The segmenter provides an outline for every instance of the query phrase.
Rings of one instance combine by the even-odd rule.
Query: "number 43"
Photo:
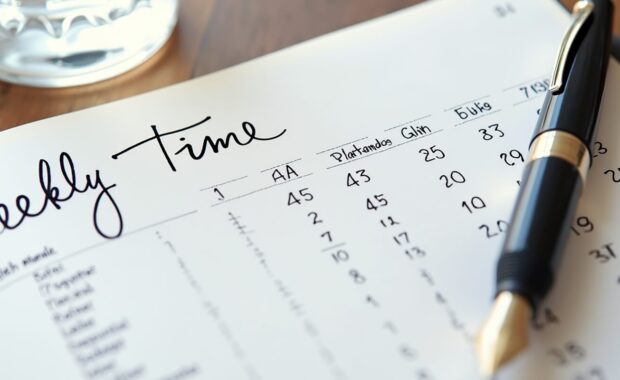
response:
[[[347,176],[347,187],[357,186],[359,187],[360,186],[360,182],[366,183],[370,182],[371,179],[369,175],[367,175],[365,170],[363,169],[359,169],[361,170],[358,170],[353,173],[348,173]]]

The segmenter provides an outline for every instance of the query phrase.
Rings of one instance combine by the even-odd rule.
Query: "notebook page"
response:
[[[554,1],[523,0],[518,2],[435,0],[308,42],[222,72],[134,98],[22,126],[0,134],[3,185],[0,189],[0,278],[2,378],[13,379],[54,378],[133,379],[477,379],[472,340],[491,303],[495,262],[518,187],[523,161],[544,93],[557,45],[569,19]],[[530,350],[500,373],[498,379],[614,379],[620,372],[614,353],[617,337],[610,318],[619,310],[617,256],[619,153],[615,147],[620,68],[612,61],[602,110],[600,136],[591,173],[555,287],[532,326]]]

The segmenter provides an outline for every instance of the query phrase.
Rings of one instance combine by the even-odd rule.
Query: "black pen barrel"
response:
[[[578,47],[570,55],[568,72],[561,90],[553,95],[547,94],[535,132],[534,136],[550,130],[561,130],[572,134],[577,137],[587,146],[591,146],[596,134],[596,123],[604,87],[611,45],[614,4],[609,0],[591,0],[594,4],[593,14],[587,22],[583,33],[580,33],[575,45]]]
[[[535,310],[540,300],[550,291],[554,273],[566,241],[581,189],[583,184],[579,171],[574,165],[558,157],[547,157],[530,161],[526,166],[516,204],[510,223],[510,226],[497,267],[497,294],[506,291],[519,294],[528,299]]]
[[[561,85],[555,86],[547,93],[530,149],[530,154],[497,269],[497,294],[506,291],[519,294],[526,298],[535,310],[539,302],[549,291],[553,282],[553,277],[566,241],[579,196],[584,183],[590,161],[589,146],[593,143],[596,131],[596,124],[603,91],[609,55],[613,14],[613,3],[609,0],[589,0],[594,9],[579,34],[569,55],[564,57],[569,69],[561,76]]]
[[[573,9],[572,21],[561,42],[550,83],[531,144],[517,199],[497,267],[496,280],[496,298],[492,310],[477,339],[482,368],[485,373],[492,374],[501,366],[515,357],[527,344],[527,317],[530,312],[536,313],[541,301],[551,289],[556,271],[570,231],[570,227],[591,161],[590,147],[594,143],[599,107],[601,102],[609,56],[613,5],[610,0],[578,0]]]

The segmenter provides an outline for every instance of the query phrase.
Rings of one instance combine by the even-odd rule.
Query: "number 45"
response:
[[[366,208],[369,210],[378,210],[378,208],[387,206],[388,205],[388,201],[387,200],[384,196],[384,194],[378,194],[371,197],[367,198],[366,203]]]
[[[302,203],[302,201],[306,201],[307,202],[311,201],[315,198],[314,197],[312,193],[310,193],[309,188],[303,188],[298,191],[297,194],[294,192],[289,192],[288,197],[288,201],[287,205],[290,206],[297,204],[298,205]]]

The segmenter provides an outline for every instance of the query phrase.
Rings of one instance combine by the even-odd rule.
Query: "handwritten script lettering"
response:
[[[248,145],[254,141],[267,141],[276,139],[282,136],[286,132],[286,128],[278,134],[271,137],[258,137],[255,126],[251,122],[243,121],[242,126],[243,134],[240,138],[235,132],[230,132],[223,138],[214,138],[206,135],[196,151],[194,147],[191,143],[183,143],[180,148],[172,154],[179,155],[185,153],[194,160],[201,160],[209,150],[216,154],[221,150],[228,149],[232,142],[240,146]],[[153,132],[153,136],[139,142],[113,155],[112,158],[115,159],[131,150],[147,143],[156,143],[161,150],[166,161],[172,171],[176,171],[176,167],[164,142],[164,138],[199,126],[204,124],[212,118],[208,115],[206,118],[192,125],[164,133],[160,133],[155,125],[151,126]],[[186,137],[180,137],[178,141],[185,142]]]
[[[62,204],[70,200],[77,194],[86,193],[90,191],[99,191],[94,203],[92,218],[96,230],[103,238],[112,239],[121,236],[123,229],[123,219],[118,206],[110,191],[117,184],[105,185],[98,169],[94,175],[85,175],[81,181],[78,180],[74,163],[69,153],[62,152],[59,157],[59,165],[62,176],[63,186],[58,187],[53,177],[49,162],[43,159],[39,160],[38,177],[42,199],[38,207],[34,208],[29,196],[21,194],[15,198],[15,210],[10,209],[6,203],[0,203],[0,233],[18,228],[27,218],[34,218],[43,214],[50,205],[58,210],[62,209]],[[100,210],[107,206],[109,214],[116,220],[112,229],[103,228],[100,216]]]

